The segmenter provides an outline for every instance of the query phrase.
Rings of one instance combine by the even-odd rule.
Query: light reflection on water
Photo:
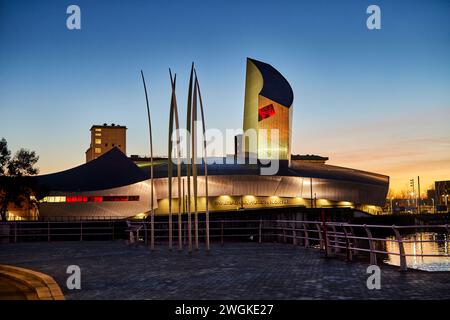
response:
[[[408,267],[428,271],[450,271],[450,239],[449,235],[445,233],[427,232],[417,232],[410,235],[405,235],[402,237],[404,241],[412,241],[410,242],[403,242],[404,246],[405,254],[411,254],[414,256],[407,256],[406,259]],[[388,252],[399,253],[399,248],[398,243],[394,241],[386,241],[386,248]],[[400,256],[398,255],[388,254],[388,258],[383,262],[393,265],[400,265]],[[446,255],[446,257],[422,257],[421,254],[435,254]],[[395,236],[388,236],[387,240],[395,240]]]

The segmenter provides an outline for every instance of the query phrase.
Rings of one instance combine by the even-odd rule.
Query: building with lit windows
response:
[[[242,147],[247,155],[256,154],[258,159],[268,158],[279,160],[279,168],[274,175],[261,175],[262,162],[239,162],[236,157],[233,163],[220,163],[208,164],[209,209],[211,213],[274,208],[353,208],[370,213],[377,213],[385,203],[390,178],[385,175],[325,164],[328,158],[311,155],[291,155],[293,92],[288,82],[278,71],[268,64],[248,58],[244,109],[244,130],[279,129],[279,139],[262,152],[259,140],[251,145],[251,141],[241,142],[235,149],[236,155]],[[125,153],[125,127],[93,126],[91,130],[91,146],[87,153],[87,163],[62,172],[35,177],[39,185],[48,190],[47,196],[40,200],[39,215],[43,217],[68,216],[128,217],[146,215],[150,210],[150,199],[152,195],[156,215],[167,215],[169,204],[167,159],[159,159],[154,164],[154,192],[151,196],[150,167],[148,162],[135,158],[128,158]],[[205,211],[205,191],[204,166],[198,163],[198,209],[200,213]],[[187,201],[192,201],[182,191],[183,197],[178,199],[177,182],[172,184],[173,214],[177,213],[178,201],[182,201],[181,206],[185,212]],[[186,166],[182,166],[182,186],[186,191]],[[177,177],[175,165],[171,177]],[[101,148],[100,153],[95,153],[96,147]],[[121,139],[116,138],[121,131]]]
[[[445,210],[449,211],[448,210],[448,208],[450,201],[449,196],[450,198],[450,180],[445,180],[447,181],[435,181],[435,200],[437,205],[445,206]]]
[[[112,149],[116,147],[126,154],[126,127],[114,124],[108,125],[106,123],[102,125],[93,125],[90,130],[91,136],[91,140],[90,147],[85,151],[86,158],[86,162],[93,160],[101,156]]]

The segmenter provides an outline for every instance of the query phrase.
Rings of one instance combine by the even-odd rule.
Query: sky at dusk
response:
[[[94,124],[113,123],[127,125],[127,154],[148,154],[147,126],[144,95],[139,72],[143,68],[148,83],[154,128],[156,154],[166,156],[170,89],[168,67],[178,74],[177,93],[184,124],[188,75],[191,61],[195,61],[202,87],[207,127],[221,129],[242,128],[246,58],[251,57],[271,64],[286,77],[294,90],[293,153],[316,154],[330,157],[329,164],[350,167],[390,175],[393,190],[405,189],[409,179],[420,175],[423,191],[436,180],[450,180],[450,1],[375,1],[353,0],[331,1],[180,1],[0,1],[0,137],[5,137],[13,151],[23,147],[36,151],[40,157],[39,165],[41,173],[60,171],[83,163],[90,140],[89,128]],[[81,7],[81,30],[67,30],[66,25],[66,9],[72,3]],[[381,7],[381,30],[368,30],[366,9],[372,3]]]

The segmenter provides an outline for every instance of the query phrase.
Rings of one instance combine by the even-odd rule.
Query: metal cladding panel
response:
[[[259,95],[262,89],[264,84],[262,75],[260,71],[250,59],[247,59],[246,74],[245,96],[244,107],[244,117],[243,130],[245,134],[248,130],[256,132],[258,128],[258,117]],[[243,147],[244,145],[244,153],[257,155],[257,140],[244,136]]]
[[[258,133],[261,130],[265,130],[267,138],[265,140],[258,138],[258,158],[263,159],[275,159],[288,160],[290,157],[290,140],[291,130],[290,123],[291,109],[279,104],[274,101],[262,96],[259,96],[259,110],[263,109],[270,105],[273,109],[273,115],[266,117],[268,118],[261,119],[258,123]],[[276,134],[274,137],[272,131],[277,130]]]
[[[237,196],[245,195],[264,196],[295,197],[311,198],[310,178],[303,177],[283,176],[230,175],[228,176],[208,176],[209,188],[209,196],[212,197],[224,195]],[[383,205],[385,200],[388,184],[382,185],[341,180],[325,179],[312,179],[313,192],[312,197],[319,199],[325,199],[335,201],[348,201],[356,204]],[[168,187],[167,178],[159,178],[155,180],[156,195],[158,200],[168,198]],[[204,177],[198,177],[198,196],[205,196],[205,190]],[[177,198],[178,191],[175,182],[172,192],[172,197]]]
[[[139,196],[139,201],[118,202],[54,203],[40,203],[40,217],[70,217],[74,216],[81,217],[129,217],[141,213],[148,212],[150,207],[150,181],[146,180],[132,185],[106,190],[87,192],[82,193],[87,196],[94,195],[110,196],[117,195]],[[308,200],[311,196],[310,177],[280,176],[237,175],[208,176],[209,196],[216,197],[225,195],[234,196],[255,196],[266,197],[275,196],[289,198],[301,197]],[[389,183],[383,185],[350,181],[316,178],[312,178],[313,198],[335,201],[346,201],[358,204],[375,205],[380,206],[384,204]],[[168,178],[158,178],[154,180],[155,190],[154,207],[157,208],[157,200],[163,200],[168,198]],[[205,197],[205,179],[201,175],[198,179],[198,197]],[[178,196],[176,178],[174,180],[172,196],[175,200]],[[75,193],[54,192],[50,195],[57,196],[61,195],[70,196],[79,194]],[[183,178],[184,184],[187,179]]]
[[[147,212],[150,210],[150,196],[151,190],[150,179],[127,186],[105,190],[85,192],[82,193],[83,196],[139,196],[139,201],[115,202],[84,202],[78,203],[56,202],[54,203],[44,202],[40,204],[39,215],[43,217],[128,217]],[[50,196],[73,196],[80,195],[80,193],[70,192],[52,192]],[[154,197],[154,207],[157,208],[157,204],[156,197]]]

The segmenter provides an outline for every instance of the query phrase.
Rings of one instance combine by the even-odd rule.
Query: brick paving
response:
[[[186,252],[169,251],[161,245],[153,252],[143,246],[128,246],[122,241],[104,242],[63,242],[4,244],[0,245],[0,264],[9,264],[32,269],[49,274],[58,282],[67,299],[450,299],[450,272],[430,272],[416,271],[400,272],[397,268],[390,266],[382,266],[381,281],[381,290],[368,290],[366,286],[368,264],[361,262],[348,262],[338,259],[325,259],[319,251],[283,244],[227,243],[223,247],[217,244],[212,245],[212,251],[208,256],[201,250],[190,255]],[[81,290],[68,290],[66,286],[66,267],[73,264],[81,266]]]

